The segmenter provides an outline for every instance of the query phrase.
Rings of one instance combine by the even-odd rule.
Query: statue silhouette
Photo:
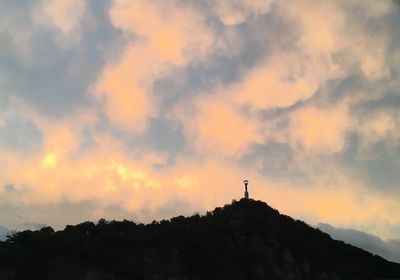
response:
[[[244,197],[245,199],[249,199],[249,195],[247,185],[248,187],[248,180],[247,179],[243,181],[245,186],[245,190]]]

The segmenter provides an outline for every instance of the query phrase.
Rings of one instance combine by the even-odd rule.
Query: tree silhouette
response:
[[[280,213],[263,202],[249,199],[242,199],[231,204],[219,207],[203,216],[196,214],[190,217],[177,216],[169,220],[155,221],[147,225],[134,223],[126,220],[118,222],[101,219],[97,223],[87,222],[74,226],[67,226],[64,230],[55,232],[52,228],[48,227],[35,231],[14,232],[6,241],[0,243],[0,279],[8,280],[31,279],[185,279],[363,279],[400,278],[400,265],[385,260],[353,246],[331,239],[329,235],[311,227],[302,221],[297,221]]]

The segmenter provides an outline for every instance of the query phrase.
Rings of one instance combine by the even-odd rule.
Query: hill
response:
[[[263,202],[243,199],[210,212],[203,216],[195,215],[188,217],[181,216],[145,225],[125,220],[121,222],[100,220],[97,224],[87,222],[74,226],[68,226],[62,231],[55,232],[49,227],[36,231],[26,231],[15,233],[5,242],[0,242],[0,279],[5,280],[34,279],[53,280],[73,279],[81,280],[174,279],[323,279],[400,279],[400,264],[392,263],[358,248],[332,239],[329,235],[311,227],[305,223],[281,214]]]

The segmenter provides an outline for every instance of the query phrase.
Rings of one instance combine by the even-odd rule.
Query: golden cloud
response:
[[[146,126],[148,118],[157,113],[157,103],[151,95],[151,86],[153,81],[162,74],[166,73],[171,66],[182,65],[209,52],[213,37],[205,25],[203,17],[197,12],[190,8],[174,2],[162,2],[115,0],[109,15],[114,25],[128,34],[135,34],[136,38],[134,42],[130,43],[124,51],[118,62],[109,64],[104,70],[95,90],[95,96],[104,103],[106,113],[110,120],[124,128],[134,131],[142,131]]]
[[[274,55],[264,65],[257,68],[248,74],[244,82],[227,90],[232,92],[234,98],[241,104],[250,104],[254,110],[267,109],[275,107],[288,107],[298,101],[304,100],[312,96],[318,88],[321,81],[317,76],[313,75],[311,69],[311,64],[307,65],[307,61],[303,61],[301,55],[293,53],[283,53]]]
[[[97,108],[91,108],[62,120],[51,121],[21,106],[12,105],[12,117],[23,115],[37,125],[43,135],[42,147],[32,155],[0,147],[0,184],[14,184],[18,194],[7,194],[0,188],[3,197],[16,205],[58,204],[65,199],[74,202],[93,201],[97,211],[116,204],[128,212],[136,212],[144,219],[158,219],[163,217],[140,214],[142,209],[156,210],[177,199],[190,202],[194,209],[210,209],[242,196],[242,179],[250,178],[250,196],[264,200],[285,213],[314,222],[322,221],[341,226],[365,226],[377,220],[390,224],[400,223],[397,213],[400,209],[394,197],[374,192],[347,177],[333,166],[319,173],[315,162],[302,167],[307,173],[316,174],[308,186],[293,186],[292,178],[278,180],[264,177],[255,169],[236,163],[248,150],[251,143],[263,143],[273,139],[291,146],[296,165],[303,160],[338,152],[344,147],[344,135],[349,128],[355,130],[375,141],[391,137],[395,140],[398,115],[385,113],[374,115],[371,121],[357,124],[349,112],[350,101],[321,105],[313,101],[291,109],[284,115],[263,122],[259,111],[277,108],[288,108],[301,101],[308,101],[327,81],[340,78],[353,71],[358,71],[372,81],[386,77],[389,72],[385,64],[390,39],[385,31],[372,38],[363,25],[348,24],[349,17],[343,5],[353,1],[328,1],[274,2],[274,9],[293,26],[295,35],[289,37],[293,44],[271,47],[271,54],[244,75],[243,80],[233,84],[225,85],[196,97],[189,97],[179,102],[174,111],[166,114],[182,123],[187,142],[193,145],[195,153],[178,156],[173,163],[169,163],[168,155],[156,151],[149,147],[132,147],[133,153],[128,155],[124,141],[110,132],[95,130]],[[111,122],[134,136],[145,131],[149,119],[157,116],[160,99],[151,92],[156,79],[204,58],[216,50],[237,55],[239,47],[233,43],[242,40],[234,25],[242,23],[252,16],[270,13],[270,1],[236,1],[215,3],[213,11],[226,26],[222,26],[218,35],[205,23],[208,16],[180,1],[144,1],[114,0],[109,15],[113,26],[123,32],[127,42],[119,57],[112,61],[108,61],[93,87],[92,93]],[[75,32],[84,19],[86,6],[84,1],[47,0],[41,11],[46,15],[45,24],[50,23],[66,36]],[[388,12],[388,4],[368,0],[361,7],[368,17],[379,17]],[[82,150],[82,130],[90,131],[93,141],[91,148]],[[30,34],[22,32],[19,40],[15,39],[21,47]],[[277,122],[288,121],[288,125],[278,128]],[[384,235],[385,230],[376,228],[377,233]],[[158,170],[156,165],[166,165]],[[265,38],[261,31],[260,38]]]
[[[331,154],[340,151],[344,144],[344,140],[346,129],[350,127],[351,123],[347,111],[347,106],[343,104],[344,105],[334,106],[327,108],[307,107],[297,111],[291,115],[291,127],[289,132],[292,143],[292,147],[295,149],[305,150],[306,152]]]
[[[229,96],[220,96],[212,95],[204,98],[198,98],[195,102],[195,108],[191,109],[196,113],[187,112],[179,117],[184,125],[187,136],[194,143],[197,150],[201,153],[211,152],[227,156],[237,156],[243,153],[250,143],[254,143],[262,140],[259,126],[257,122],[239,109],[241,108],[229,101]]]

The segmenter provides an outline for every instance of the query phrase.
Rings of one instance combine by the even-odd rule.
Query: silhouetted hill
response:
[[[62,231],[55,232],[50,228],[44,228],[39,231],[27,231],[16,233],[6,242],[0,243],[0,280],[23,279],[61,280],[66,279],[85,280],[144,279],[295,279],[400,279],[400,264],[392,263],[365,251],[330,238],[330,236],[301,222],[281,214],[261,201],[242,200],[207,213],[205,216],[195,215],[188,217],[181,216],[145,225],[127,221],[120,222],[100,220],[97,224],[87,222],[74,226],[68,226]]]
[[[352,245],[363,249],[374,254],[376,254],[390,261],[396,262],[400,263],[400,240],[389,240],[385,241],[381,239],[377,236],[353,229],[339,228],[334,227],[328,224],[323,224],[321,223],[317,225],[317,228],[324,232],[328,234],[333,238],[337,240],[341,240],[347,243]]]

